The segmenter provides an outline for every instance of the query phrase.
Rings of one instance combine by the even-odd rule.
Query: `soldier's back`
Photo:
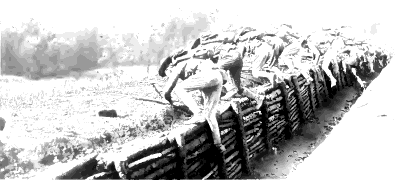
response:
[[[292,43],[286,47],[285,48],[282,54],[282,56],[293,56],[297,55],[300,51],[302,47],[301,46],[301,45],[299,41]]]
[[[181,72],[180,77],[183,81],[184,80],[195,74],[199,73],[203,73],[213,69],[214,63],[211,61],[210,61],[199,59],[194,58],[188,61],[184,61],[178,64],[181,67],[185,66],[185,68],[183,72]]]

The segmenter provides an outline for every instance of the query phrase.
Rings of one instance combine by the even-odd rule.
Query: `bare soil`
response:
[[[181,104],[177,96],[173,92],[173,98],[180,106],[174,108],[166,104],[149,82],[156,82],[159,88],[163,88],[166,79],[155,76],[156,67],[150,67],[147,76],[146,67],[121,67],[116,69],[103,69],[76,75],[76,79],[69,78],[34,81],[13,77],[1,77],[0,81],[1,85],[0,113],[7,121],[4,131],[0,132],[0,146],[1,150],[0,157],[0,178],[31,178],[37,173],[42,172],[52,165],[59,163],[66,163],[72,160],[78,159],[92,153],[102,153],[112,151],[122,151],[122,145],[134,140],[169,134],[172,128],[182,125],[182,121],[190,118],[187,108]],[[116,110],[118,117],[113,118],[97,116],[100,110],[112,110]],[[201,100],[199,92],[192,92],[198,104]],[[228,102],[221,102],[219,106],[223,106]]]

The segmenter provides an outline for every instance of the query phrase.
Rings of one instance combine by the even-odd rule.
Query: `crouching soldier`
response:
[[[241,74],[243,67],[243,59],[246,53],[246,47],[244,46],[233,45],[233,47],[228,47],[224,49],[220,46],[215,46],[207,51],[208,56],[215,64],[215,69],[219,69],[223,71],[228,71],[230,76],[230,80],[231,80],[236,89],[228,92],[223,98],[223,100],[229,100],[237,94],[248,97],[257,101],[256,109],[260,109],[264,101],[264,97],[252,92],[246,88],[241,86]]]
[[[302,57],[305,56],[310,56],[314,58],[313,62],[319,61],[318,60],[319,56],[317,53],[318,50],[312,45],[304,38],[301,38],[301,39],[291,44],[284,49],[282,55],[281,53],[280,59],[283,63],[287,65],[290,71],[296,71],[294,70],[300,71],[303,77],[307,80],[307,84],[310,84],[313,80],[310,76],[309,72],[312,67],[311,64],[306,63],[302,63]],[[309,54],[307,50],[311,51],[310,52]]]
[[[202,120],[207,120],[212,132],[214,143],[223,153],[225,149],[221,142],[220,133],[218,123],[216,118],[217,108],[220,98],[223,82],[222,76],[220,70],[213,70],[214,63],[211,61],[196,59],[192,59],[184,61],[178,61],[171,64],[171,58],[166,58],[161,64],[159,71],[159,75],[163,77],[167,76],[168,70],[170,65],[171,70],[168,81],[165,86],[163,96],[172,106],[173,104],[171,93],[174,90],[176,94],[181,100],[193,113],[193,117],[184,123],[189,124],[200,122]],[[203,112],[200,108],[189,92],[195,90],[199,90],[202,92],[204,101],[204,107]],[[178,83],[181,78],[182,82]]]

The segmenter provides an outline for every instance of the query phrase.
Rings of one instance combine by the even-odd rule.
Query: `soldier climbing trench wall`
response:
[[[341,90],[344,86],[350,82],[345,78],[351,75],[348,70],[344,73],[341,59],[338,60],[339,69],[340,74],[337,78],[337,85],[333,88],[330,87],[330,79],[320,66],[311,65],[311,69],[308,76],[314,80],[309,84],[306,83],[306,78],[298,72],[291,74],[285,73],[281,75],[283,82],[279,82],[273,88],[267,85],[271,85],[259,79],[254,79],[245,72],[243,81],[244,85],[249,83],[254,85],[248,88],[254,91],[265,96],[262,108],[256,108],[257,102],[255,99],[244,97],[238,97],[232,98],[229,108],[217,117],[221,138],[221,142],[225,148],[222,155],[209,158],[212,154],[217,153],[216,149],[212,145],[213,141],[208,124],[201,125],[197,125],[183,135],[183,147],[179,150],[183,152],[178,158],[182,160],[176,167],[181,167],[180,171],[177,175],[174,167],[168,167],[171,173],[165,175],[161,172],[161,177],[172,178],[200,178],[204,179],[233,178],[241,178],[243,173],[251,173],[250,162],[262,152],[269,152],[278,144],[297,133],[300,129],[314,117],[314,112],[316,108],[320,107],[325,100],[329,100],[328,96],[330,91],[334,95],[337,90]],[[136,178],[141,178],[152,177],[159,178],[158,174],[150,174],[148,167],[145,172],[136,169],[133,165],[129,172],[129,177]],[[251,59],[245,58],[244,70],[251,68]],[[320,81],[319,75],[324,77],[326,81]],[[226,47],[230,50],[232,46],[222,46],[226,51]],[[333,67],[329,67],[333,75]]]

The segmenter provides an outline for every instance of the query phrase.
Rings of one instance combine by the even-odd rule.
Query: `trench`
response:
[[[302,164],[298,167],[296,171],[288,176],[288,179],[321,179],[324,175],[325,179],[391,179],[391,173],[394,169],[392,165],[395,161],[393,140],[394,136],[393,129],[395,125],[394,116],[394,110],[391,104],[395,99],[392,88],[388,84],[393,81],[395,67],[390,63],[383,71],[379,77],[375,79],[356,102],[349,112],[344,116],[342,122],[336,127],[332,133],[320,147]]]
[[[332,99],[329,99],[323,102],[322,106],[316,109],[314,114],[315,114],[316,119],[305,124],[296,134],[292,139],[286,140],[279,144],[276,148],[278,150],[268,153],[269,152],[264,152],[257,156],[251,163],[253,171],[251,175],[243,175],[241,179],[284,179],[295,171],[297,171],[298,166],[304,162],[312,153],[313,155],[315,149],[323,143],[330,134],[334,127],[341,123],[341,119],[348,111],[351,106],[356,102],[359,97],[359,92],[356,87],[350,86],[336,92]],[[363,79],[371,83],[375,77]]]

